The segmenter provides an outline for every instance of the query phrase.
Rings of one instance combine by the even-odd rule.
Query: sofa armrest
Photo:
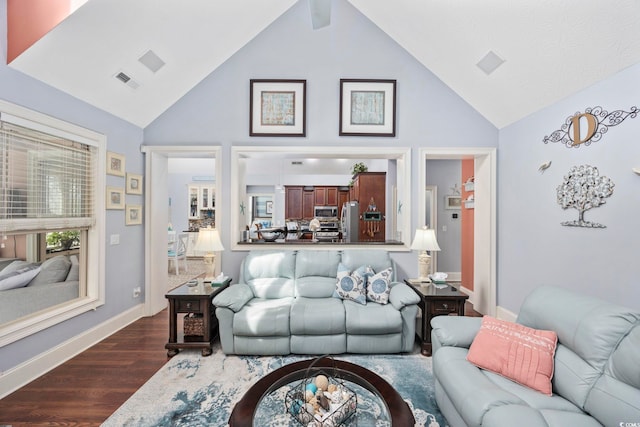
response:
[[[432,342],[437,343],[437,347],[445,346],[449,346],[469,348],[481,326],[482,317],[452,316],[437,316],[431,319],[432,333]]]
[[[400,282],[395,282],[390,290],[389,301],[397,310],[400,310],[406,306],[418,304],[420,302],[420,298],[414,290],[404,283]]]
[[[237,283],[231,285],[213,298],[213,306],[227,308],[235,312],[239,312],[247,302],[254,298],[254,295],[250,287],[246,284],[241,283]]]

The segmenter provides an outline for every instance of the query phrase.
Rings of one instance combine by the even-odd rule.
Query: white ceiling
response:
[[[347,0],[497,127],[501,128],[640,61],[640,0],[605,1],[601,0],[421,0]],[[300,0],[90,0],[9,65],[18,70],[141,127],[145,127],[283,13]],[[475,66],[491,50],[506,61],[489,76]],[[168,64],[155,74],[137,61],[149,48]],[[131,77],[141,86],[135,90],[113,78],[121,70]]]

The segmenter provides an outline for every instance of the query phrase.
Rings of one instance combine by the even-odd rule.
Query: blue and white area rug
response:
[[[235,404],[258,379],[284,365],[309,358],[309,356],[226,356],[216,344],[212,355],[203,358],[198,350],[181,351],[164,366],[110,417],[105,422],[102,426],[227,426],[229,417]],[[431,359],[417,353],[406,355],[340,355],[335,358],[360,365],[375,372],[393,385],[412,410],[416,421],[415,426],[424,427],[446,427],[446,421],[436,406]],[[358,398],[357,420],[352,424],[360,426],[389,426],[390,422],[380,415],[380,407],[375,403]],[[283,402],[276,398],[274,406],[266,411],[268,421],[259,421],[259,427],[298,425],[285,411]]]

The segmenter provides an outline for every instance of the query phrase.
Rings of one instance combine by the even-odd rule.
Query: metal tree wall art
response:
[[[589,165],[573,166],[564,177],[562,182],[557,188],[557,202],[563,209],[572,208],[577,209],[579,213],[578,220],[562,222],[561,224],[565,226],[571,226],[595,228],[605,228],[606,226],[601,224],[584,220],[584,212],[605,203],[605,198],[610,197],[613,193],[613,189],[615,185],[611,179],[605,176],[600,176],[597,168]]]

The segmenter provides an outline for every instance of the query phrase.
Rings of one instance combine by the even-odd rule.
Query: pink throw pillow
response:
[[[557,334],[553,331],[537,330],[516,323],[504,321],[488,316],[483,316],[481,327],[470,347],[467,357],[468,361],[479,367],[493,372],[548,395],[552,394],[551,380],[554,370],[554,356],[557,344]]]

